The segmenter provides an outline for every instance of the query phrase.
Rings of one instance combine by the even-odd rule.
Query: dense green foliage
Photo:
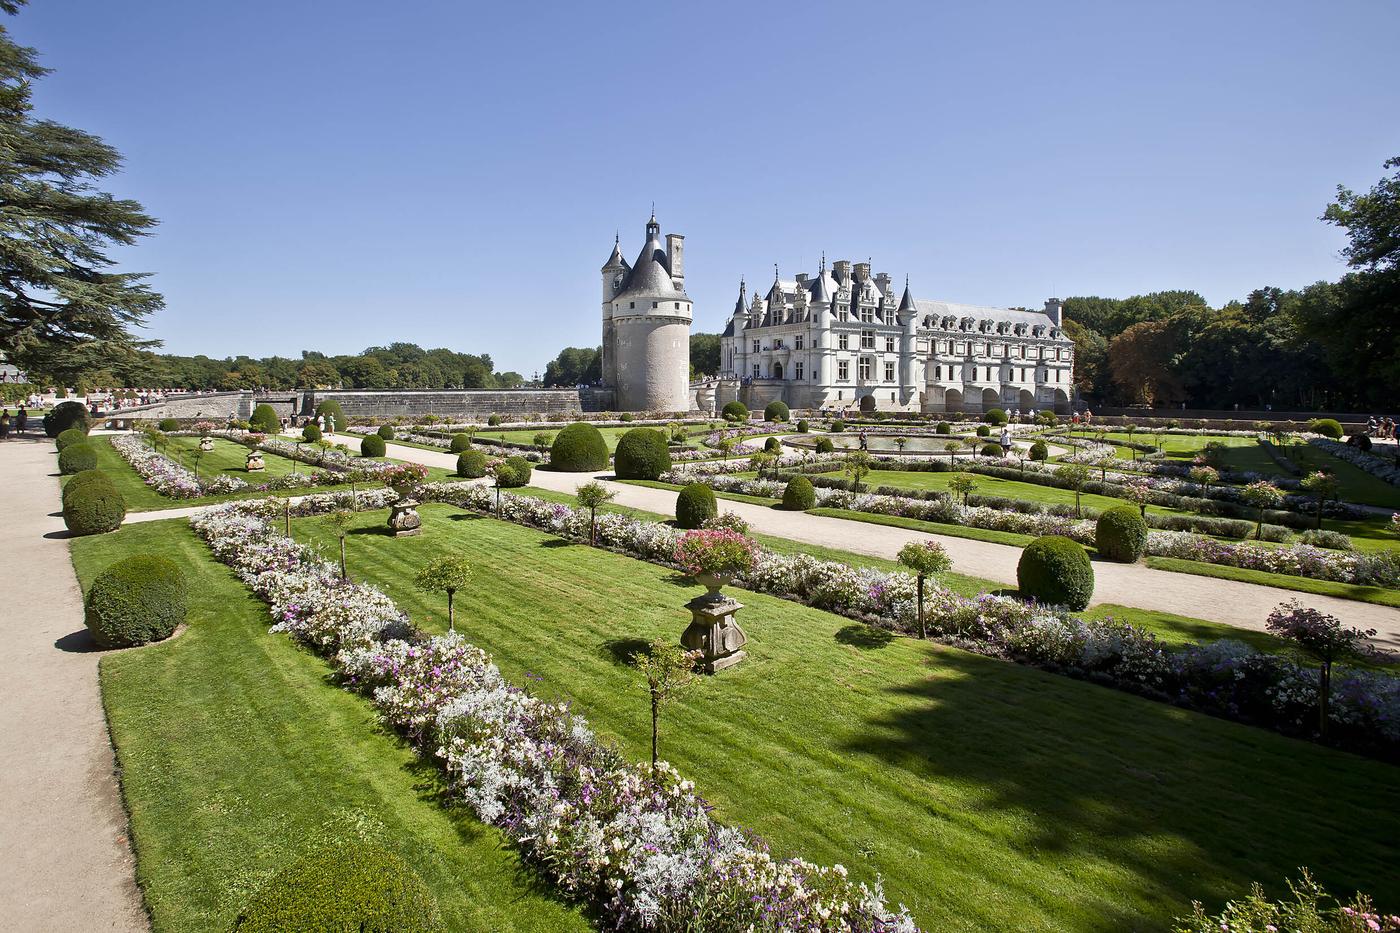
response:
[[[61,452],[70,446],[87,442],[88,436],[86,432],[77,428],[68,428],[58,434],[55,440],[56,449]]]
[[[187,584],[179,567],[165,557],[146,554],[137,554],[118,561],[99,574],[86,594],[84,622],[97,645],[105,649],[131,647],[165,639],[186,619]]]
[[[95,450],[89,443],[83,442],[69,444],[59,452],[58,461],[59,472],[63,475],[69,475],[96,469],[97,465]]]
[[[1002,426],[1008,423],[1008,419],[1006,413],[1003,409],[997,408],[993,408],[986,411],[983,416],[984,420],[990,425],[997,426]]]
[[[606,468],[609,460],[607,444],[597,427],[585,422],[577,422],[562,429],[556,436],[551,447],[550,464],[552,469],[569,472],[590,472]]]
[[[386,448],[385,440],[376,434],[364,436],[361,441],[360,452],[363,457],[378,458],[385,456]]]
[[[768,422],[785,422],[789,420],[790,414],[789,407],[779,399],[766,404],[764,411],[764,420]]]
[[[654,480],[671,468],[671,460],[666,437],[662,432],[653,428],[639,427],[630,430],[621,436],[614,452],[614,465],[616,476],[620,479],[633,479]]]
[[[97,470],[81,472],[69,484],[91,474],[101,476],[103,480],[91,479],[83,480],[81,485],[63,496],[63,517],[67,528],[76,536],[109,532],[119,527],[126,514],[125,502],[111,480]]]
[[[478,478],[486,476],[487,460],[484,452],[477,450],[468,450],[461,453],[458,457],[456,467],[456,475],[465,478]]]
[[[828,430],[832,433],[841,433],[845,430],[846,424],[844,420],[838,419],[834,419],[829,424]]]
[[[325,430],[329,432],[340,431],[345,431],[349,422],[339,402],[334,399],[324,399],[317,404],[315,410],[315,416],[325,418]]]
[[[1049,455],[1047,445],[1041,440],[1036,440],[1031,445],[1029,451],[1029,459],[1036,461],[1043,461],[1047,460]]]
[[[170,432],[177,431],[181,425],[176,418],[163,418],[158,423],[158,429],[163,432]]]
[[[99,469],[82,471],[70,477],[63,485],[61,495],[61,502],[66,504],[70,496],[76,495],[78,491],[89,485],[113,489],[117,488],[109,475]]]
[[[463,433],[453,434],[449,444],[449,451],[455,453],[460,453],[469,449],[472,444],[472,438],[467,434]]]
[[[1340,439],[1344,433],[1341,425],[1337,420],[1328,418],[1313,419],[1309,424],[1309,427],[1313,432],[1332,439]]]
[[[76,429],[86,432],[88,428],[87,421],[87,410],[81,403],[73,401],[64,401],[57,405],[43,417],[43,428],[48,437],[56,438],[62,432],[69,429]]]
[[[749,408],[740,401],[735,400],[725,404],[722,409],[721,413],[723,418],[727,421],[734,422],[745,422],[749,420],[750,416]]]
[[[310,443],[314,443],[322,439],[323,433],[321,429],[314,423],[309,422],[303,426],[301,434],[303,441]]]
[[[951,435],[951,426],[948,422],[940,421],[935,425],[935,433],[939,435]]]
[[[571,387],[579,385],[596,383],[602,380],[601,361],[601,348],[584,348],[568,347],[563,350],[552,360],[546,366],[542,382],[545,387]]]
[[[779,454],[782,450],[782,445],[780,440],[776,437],[767,437],[764,442],[764,451],[770,453]]]
[[[252,430],[271,435],[281,433],[281,421],[275,410],[270,404],[263,403],[257,405],[254,409],[249,420]]]
[[[808,433],[810,430],[810,425],[809,421],[805,419],[800,419],[795,426],[798,433]]]
[[[823,437],[818,437],[815,443],[815,451],[820,454],[826,454],[833,453],[835,448],[833,443],[829,438]]]
[[[503,423],[501,416],[497,414],[493,414],[488,417],[488,425],[493,427],[498,426]]]
[[[990,437],[990,430],[989,426],[984,424],[985,425],[978,425],[975,430],[976,436],[980,438]]]
[[[1100,555],[1114,561],[1134,563],[1143,556],[1147,541],[1148,529],[1139,508],[1129,505],[1122,505],[1105,510],[1097,520],[1095,534],[1095,546]]]
[[[1002,456],[1002,450],[998,443],[992,442],[988,442],[981,445],[979,452],[981,456],[991,458],[998,458]]]
[[[384,848],[357,842],[326,847],[307,855],[277,874],[259,890],[233,927],[237,933],[278,933],[295,930],[359,933],[436,933],[443,930],[436,903],[424,883],[401,858]]]
[[[692,483],[681,489],[677,496],[676,513],[676,522],[679,527],[687,529],[701,528],[705,521],[717,515],[717,503],[713,490],[707,485],[700,483]]]
[[[533,469],[531,462],[522,456],[510,456],[496,466],[495,471],[498,486],[502,488],[520,488],[529,484]]]
[[[395,429],[390,425],[385,424],[379,427],[376,432],[377,436],[387,442],[395,440]]]
[[[788,510],[803,511],[813,508],[816,503],[815,490],[812,483],[807,477],[799,475],[789,479],[782,496],[782,507]]]
[[[1082,546],[1068,538],[1056,535],[1047,535],[1034,539],[1023,551],[1017,567],[1018,587],[1022,596],[1044,603],[1081,610],[1087,607],[1094,589],[1094,574],[1088,554]]]

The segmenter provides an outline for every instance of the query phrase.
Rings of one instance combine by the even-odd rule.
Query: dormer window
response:
[[[629,302],[629,309],[635,309],[635,301],[631,302]]]

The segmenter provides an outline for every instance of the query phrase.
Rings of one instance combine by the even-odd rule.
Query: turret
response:
[[[674,284],[677,290],[684,291],[684,236],[675,233],[666,235],[666,251],[669,270]]]
[[[1045,303],[1045,313],[1051,320],[1056,327],[1061,327],[1063,323],[1063,302],[1057,298],[1048,298]]]

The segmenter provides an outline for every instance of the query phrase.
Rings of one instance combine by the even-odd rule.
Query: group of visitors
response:
[[[1390,416],[1380,417],[1373,415],[1368,419],[1366,432],[1368,436],[1374,439],[1383,439],[1392,440],[1396,439],[1396,421]]]
[[[21,437],[27,432],[28,412],[25,406],[21,403],[13,419],[7,406],[0,414],[0,440],[9,440],[12,431]]]

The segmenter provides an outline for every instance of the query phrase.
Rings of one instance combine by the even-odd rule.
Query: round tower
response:
[[[628,269],[617,246],[604,271],[604,382],[614,389],[614,406],[621,411],[685,411],[689,409],[689,340],[693,306],[684,289],[683,236],[668,234],[663,245],[659,226],[653,214],[645,227],[646,241],[636,261]]]

